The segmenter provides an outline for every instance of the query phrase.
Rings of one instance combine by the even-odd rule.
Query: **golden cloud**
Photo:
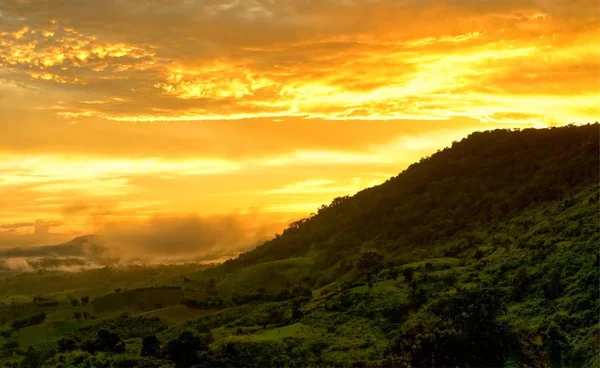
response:
[[[59,228],[70,235],[101,228],[106,216],[111,221],[142,221],[165,209],[180,213],[227,213],[251,208],[286,217],[309,213],[335,196],[349,194],[385,179],[410,164],[474,130],[497,127],[541,126],[598,120],[600,113],[600,61],[599,4],[593,0],[560,1],[540,0],[480,1],[472,0],[376,1],[257,1],[199,0],[173,1],[111,0],[90,2],[83,8],[78,1],[4,0],[0,9],[0,188],[3,194],[0,218],[9,223],[29,223],[38,218],[69,223]],[[82,201],[86,210],[68,212],[74,197]]]

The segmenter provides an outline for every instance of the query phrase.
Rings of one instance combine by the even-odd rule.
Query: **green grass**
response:
[[[434,270],[437,270],[441,268],[456,267],[460,265],[460,260],[456,258],[450,258],[447,257],[443,258],[428,258],[421,261],[407,264],[401,268],[412,268],[421,271],[425,271],[427,264],[431,264]]]
[[[316,333],[315,329],[311,326],[300,323],[295,323],[287,326],[268,329],[256,334],[250,336],[254,338],[260,339],[275,340],[282,339],[290,337],[299,338],[309,338],[315,335]]]
[[[172,289],[150,289],[148,290],[129,290],[116,293],[108,294],[102,297],[94,299],[92,303],[95,312],[100,315],[113,313],[121,311],[125,311],[138,313],[178,305],[183,294],[182,290]]]
[[[65,334],[70,333],[80,328],[95,322],[92,321],[85,321],[65,320],[63,321],[59,321],[45,322],[41,324],[27,327],[21,329],[16,333],[17,339],[21,347],[28,347],[39,343],[55,341],[61,338]]]
[[[259,288],[264,288],[271,292],[276,292],[285,287],[289,287],[293,286],[295,282],[311,275],[311,270],[314,265],[314,260],[310,257],[300,257],[283,260],[268,262],[242,269],[238,272],[232,274],[217,284],[217,288],[222,295],[229,296],[235,292],[246,293],[250,290],[255,290]]]

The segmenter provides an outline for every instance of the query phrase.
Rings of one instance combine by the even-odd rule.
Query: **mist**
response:
[[[235,214],[203,216],[193,214],[161,214],[139,221],[105,221],[101,230],[91,235],[78,237],[68,242],[56,245],[14,247],[0,250],[0,270],[25,272],[40,270],[76,271],[93,268],[137,264],[164,264],[193,262],[204,263],[219,262],[236,256],[241,252],[248,250],[267,240],[287,226],[287,223],[272,221],[258,214]]]

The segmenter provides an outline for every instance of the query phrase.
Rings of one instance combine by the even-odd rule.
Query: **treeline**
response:
[[[295,286],[290,289],[285,288],[278,293],[268,293],[265,288],[261,288],[254,292],[246,294],[241,294],[237,292],[234,293],[231,298],[232,303],[236,305],[240,305],[259,302],[273,302],[291,300],[298,298],[312,298],[312,291],[309,287],[303,286]]]
[[[59,302],[56,300],[51,298],[47,298],[42,296],[34,296],[33,299],[34,304],[38,307],[43,308],[50,307],[54,307],[59,305]]]
[[[161,290],[181,290],[181,286],[155,286],[151,287],[144,287],[131,289],[131,291],[142,291]]]
[[[11,325],[14,330],[16,330],[20,329],[24,327],[40,324],[44,322],[46,318],[46,314],[43,312],[32,316],[20,319],[14,320]]]
[[[299,285],[291,288],[285,288],[277,293],[270,293],[264,288],[260,288],[254,291],[248,293],[242,294],[238,292],[234,292],[229,301],[217,296],[210,296],[199,300],[191,297],[181,297],[181,303],[191,308],[204,309],[219,308],[228,307],[234,305],[241,305],[254,303],[277,302],[292,300],[299,298],[306,298],[310,299],[312,296],[312,290],[307,286]]]
[[[181,304],[185,305],[188,307],[198,309],[202,309],[221,308],[226,305],[226,301],[219,297],[215,297],[211,296],[200,300],[190,297],[181,297]]]

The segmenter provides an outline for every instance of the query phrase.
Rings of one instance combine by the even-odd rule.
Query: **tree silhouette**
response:
[[[402,272],[405,281],[410,283],[413,279],[414,272],[413,268],[409,267],[406,267]]]
[[[146,357],[155,357],[159,355],[160,351],[160,342],[155,335],[150,335],[143,338],[142,345],[141,356]]]
[[[168,342],[167,347],[167,355],[169,359],[175,363],[177,367],[190,367],[201,362],[200,353],[207,349],[208,345],[204,339],[188,331],[184,331],[177,338]]]

